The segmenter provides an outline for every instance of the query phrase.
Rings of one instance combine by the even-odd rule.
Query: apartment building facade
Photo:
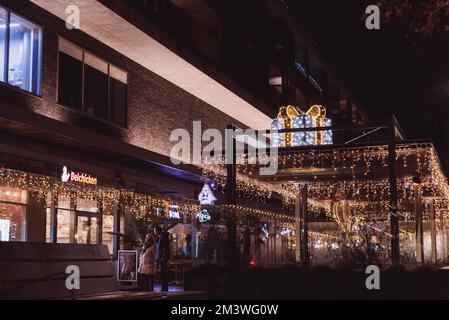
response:
[[[247,24],[240,14],[232,14],[235,1],[95,1],[0,0],[0,105],[0,162],[2,171],[0,193],[0,220],[4,220],[1,241],[14,241],[104,244],[115,254],[122,245],[119,234],[124,233],[127,219],[132,219],[132,213],[119,203],[101,203],[94,197],[78,197],[86,185],[94,185],[105,198],[109,190],[119,190],[138,195],[161,195],[174,198],[195,200],[203,184],[200,168],[189,164],[173,165],[169,158],[172,144],[169,137],[174,129],[182,128],[192,132],[192,121],[201,121],[202,129],[215,128],[222,131],[230,124],[243,128],[267,129],[281,104],[293,104],[303,107],[318,103],[328,106],[329,116],[342,124],[366,122],[367,118],[350,94],[315,52],[316,48],[280,1],[238,3],[243,12],[253,13],[258,25]],[[60,179],[73,182],[72,196],[50,193],[42,200],[42,191],[36,190]],[[76,4],[80,14],[80,29],[67,28],[66,18],[75,12],[67,8]]]

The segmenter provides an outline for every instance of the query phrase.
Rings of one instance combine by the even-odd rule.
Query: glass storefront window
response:
[[[0,233],[1,241],[26,241],[26,223],[25,206],[21,205],[5,203],[0,203]]]
[[[71,241],[70,233],[71,233],[72,216],[75,215],[73,211],[57,209],[57,243],[70,243]]]
[[[41,29],[27,20],[10,12],[9,35],[8,70],[7,80],[9,84],[15,86],[32,93],[40,94],[41,68],[41,52],[42,42]]]
[[[191,257],[191,234],[178,234],[174,233],[176,234],[172,234],[170,238],[171,240],[170,244],[171,248],[171,254],[172,258],[177,259],[190,259]]]
[[[20,204],[26,204],[27,202],[27,193],[25,190],[15,189],[4,187],[0,187],[0,202],[8,202]]]
[[[98,231],[99,233],[98,224],[98,218],[93,217],[90,219],[89,232],[90,230],[89,242],[87,243],[92,244],[98,244],[98,240],[97,242],[98,236]]]
[[[57,207],[60,209],[65,209],[70,210],[71,208],[71,202],[69,198],[61,197],[59,197],[57,203]]]
[[[46,243],[50,243],[51,241],[51,233],[52,221],[51,210],[50,208],[46,208]]]
[[[102,244],[107,245],[110,253],[113,254],[113,242],[114,222],[113,205],[104,206],[101,211],[98,205],[98,201],[79,198],[71,200],[69,197],[59,196],[55,204],[56,224],[56,243],[63,243],[94,244]],[[52,215],[51,201],[52,197],[50,192],[47,197],[46,220],[46,242],[52,242],[52,231],[55,226]]]
[[[125,219],[124,215],[121,215],[120,218],[120,234],[125,234]],[[120,237],[120,249],[125,249],[125,242],[124,237]]]
[[[83,216],[79,216],[77,220],[77,232],[75,235],[75,242],[79,244],[87,244],[88,242],[88,237],[90,237],[90,230],[89,221],[88,217]]]
[[[26,241],[26,214],[27,192],[23,190],[13,189],[4,187],[0,187],[0,241]]]
[[[76,210],[79,211],[96,213],[99,212],[98,206],[98,202],[93,200],[79,199],[77,199],[76,204]]]
[[[5,75],[4,71],[5,59],[6,37],[6,25],[7,13],[5,9],[0,8],[0,81],[5,81]]]
[[[112,206],[106,206],[104,209],[103,213],[102,236],[102,244],[107,245],[110,254],[114,253],[113,252],[113,241],[114,223],[114,218],[112,208]]]
[[[50,192],[47,197],[46,216],[46,242],[53,242],[52,233],[55,228],[56,243],[100,244],[106,245],[111,255],[114,253],[114,232],[115,228],[114,224],[115,220],[114,214],[115,210],[112,204],[105,205],[101,209],[97,200],[77,199],[73,199],[60,195],[55,203],[54,210],[56,217],[52,216],[52,209],[51,202],[52,196]],[[124,221],[124,216],[120,216],[120,233],[124,235],[125,229]],[[120,247],[123,248],[123,238],[120,236]]]

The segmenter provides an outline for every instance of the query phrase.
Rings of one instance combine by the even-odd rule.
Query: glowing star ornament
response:
[[[198,199],[200,203],[200,205],[213,205],[217,202],[217,198],[215,196],[208,183],[205,183],[198,197]]]

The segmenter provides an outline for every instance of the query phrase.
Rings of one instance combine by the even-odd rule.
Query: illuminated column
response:
[[[70,201],[70,227],[69,229],[70,243],[77,243],[77,230],[76,211],[76,202],[74,198],[71,198]]]
[[[299,192],[298,193],[295,199],[295,250],[295,258],[296,262],[300,262],[301,261],[300,250],[300,242],[301,236],[300,229],[301,231],[300,214],[300,198],[301,196]]]
[[[441,239],[442,257],[442,261],[445,262],[448,254],[448,249],[446,241],[446,229],[444,217],[444,210],[440,210],[440,225]]]
[[[119,202],[116,202],[113,207],[113,217],[114,221],[113,228],[114,233],[112,239],[113,237],[113,243],[112,247],[113,255],[114,259],[117,259],[118,251],[119,249],[120,251],[120,244],[121,222],[121,216],[125,216],[125,209],[123,204]]]
[[[435,201],[433,200],[430,204],[430,219],[431,239],[431,259],[432,263],[436,264],[437,262],[437,253],[436,234],[435,211]]]
[[[448,263],[449,261],[449,227],[445,226],[446,228],[446,255],[445,259]],[[446,225],[447,220],[446,218],[445,223]]]
[[[416,245],[416,259],[417,263],[424,263],[423,239],[423,232],[422,209],[422,200],[420,194],[420,189],[418,183],[413,183],[414,191],[414,200],[415,222]]]
[[[398,202],[397,169],[396,148],[395,131],[396,133],[394,117],[393,116],[390,120],[388,131],[389,140],[388,145],[388,164],[390,191],[390,221],[391,243],[391,260],[393,264],[399,264],[400,260],[400,249],[399,230],[398,207]]]
[[[308,235],[308,222],[307,199],[307,185],[305,185],[300,188],[300,237],[301,235],[300,242],[300,252],[301,262],[305,264],[309,264],[309,258]]]
[[[51,220],[50,231],[50,242],[53,243],[57,243],[57,212],[56,208],[57,206],[57,193],[56,195],[54,190],[51,193],[50,213]]]
[[[102,240],[103,222],[103,203],[102,201],[98,201],[98,206],[99,212],[98,210],[99,216],[97,220],[97,231],[95,237],[96,235],[96,244],[102,244]]]
[[[191,257],[194,265],[197,260],[198,255],[197,248],[197,232],[198,234],[197,220],[194,214],[191,219],[192,219],[191,224],[192,228],[191,241]]]
[[[277,262],[277,258],[276,256],[277,254],[277,247],[276,249],[277,244],[278,230],[276,220],[273,220],[274,227],[273,240],[273,247],[274,264],[278,263]]]

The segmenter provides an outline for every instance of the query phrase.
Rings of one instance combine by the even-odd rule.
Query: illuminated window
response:
[[[58,93],[58,102],[63,105],[69,107],[82,111],[92,116],[112,122],[123,127],[127,126],[127,100],[128,74],[122,70],[94,55],[65,40],[60,37],[59,42]]]
[[[105,205],[103,208],[102,223],[102,244],[107,245],[110,254],[113,254],[113,244],[114,236],[113,238],[114,228],[114,213],[113,206],[114,205],[110,204],[109,205]]]
[[[26,241],[26,214],[27,192],[22,190],[0,187],[0,241]]]
[[[114,224],[115,223],[113,206],[111,204],[100,207],[97,201],[79,198],[71,200],[69,197],[59,196],[54,206],[54,216],[52,216],[51,194],[50,191],[47,197],[46,218],[46,242],[52,242],[55,238],[57,243],[99,244],[103,244],[107,246],[111,255],[113,254]],[[125,234],[123,215],[120,219],[121,226],[120,233]]]
[[[6,47],[6,26],[7,14],[6,10],[0,8],[0,80],[4,82],[5,80],[5,68],[1,66],[5,66],[5,56],[4,52]]]
[[[29,21],[7,10],[0,8],[0,80],[23,90],[36,94],[40,94],[41,88],[41,71],[42,29]]]

